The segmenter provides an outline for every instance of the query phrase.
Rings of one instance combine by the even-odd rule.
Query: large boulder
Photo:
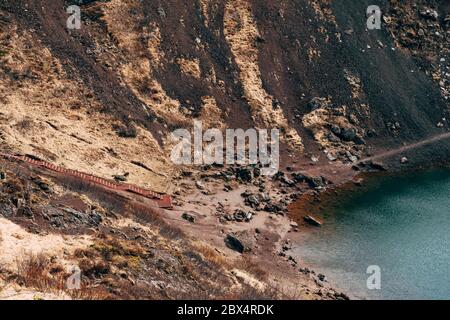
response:
[[[357,136],[357,133],[355,129],[353,128],[341,128],[340,135],[341,138],[345,141],[354,141]]]
[[[246,231],[240,231],[242,232],[230,233],[226,236],[225,241],[226,245],[231,249],[240,253],[251,252],[254,245],[254,235],[253,235]]]
[[[310,187],[318,189],[319,188],[325,188],[328,182],[324,177],[312,177],[306,174],[299,172],[295,172],[297,173],[293,173],[293,175],[294,181],[299,182],[303,182],[307,183]]]

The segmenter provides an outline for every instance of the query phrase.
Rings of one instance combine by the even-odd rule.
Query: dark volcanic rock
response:
[[[13,215],[14,214],[14,210],[11,204],[9,203],[0,203],[0,215],[4,216],[5,217],[9,217]]]
[[[320,108],[324,108],[328,106],[327,100],[326,98],[314,97],[307,105],[310,109],[312,111]]]
[[[375,162],[371,160],[367,161],[366,161],[358,163],[356,167],[355,165],[355,169],[359,170],[370,171],[385,171],[387,170],[384,164],[379,162]]]
[[[33,177],[29,179],[43,191],[46,192],[51,192],[51,189],[49,184],[41,179],[42,178],[37,177]]]
[[[281,204],[272,203],[268,203],[264,208],[265,211],[272,213],[278,213],[276,214],[284,213],[285,209],[286,208],[280,205]]]
[[[113,176],[114,180],[115,180],[119,182],[125,182],[127,181],[127,177],[124,175],[115,175]]]
[[[293,177],[296,182],[305,182],[313,188],[322,188],[326,187],[327,183],[328,183],[326,179],[322,177],[312,177],[303,173],[299,172],[295,173],[293,173]]]
[[[309,215],[308,215],[304,217],[304,221],[313,226],[319,227],[322,226],[322,223],[313,217]]]
[[[246,168],[238,168],[236,171],[236,177],[242,181],[245,182],[251,182],[254,178],[254,172],[253,168],[249,167],[244,167]]]
[[[187,221],[191,223],[195,223],[195,217],[192,215],[186,212],[182,214],[182,218]]]
[[[425,9],[421,11],[420,10],[420,15],[425,18],[432,20],[438,20],[439,15],[437,11],[432,9]]]
[[[253,207],[255,207],[259,205],[260,203],[260,201],[256,195],[252,194],[245,199],[245,203],[250,206]]]
[[[246,231],[241,231],[243,232],[232,233],[228,234],[225,240],[226,245],[231,249],[236,251],[240,253],[251,252],[254,245],[254,236],[250,234]]]
[[[20,206],[22,207],[18,208],[17,213],[19,216],[23,216],[29,219],[34,219],[34,214],[32,209],[28,206]]]
[[[241,222],[245,220],[247,216],[247,213],[242,210],[238,209],[235,211],[233,216],[235,221]]]
[[[103,220],[102,215],[94,210],[86,212],[82,212],[69,207],[60,208],[49,206],[45,206],[41,208],[42,214],[46,220],[48,220],[54,228],[63,229],[67,229],[79,227],[93,227],[95,228],[99,226]]]
[[[295,186],[296,182],[294,180],[287,178],[289,177],[284,176],[282,177],[281,177],[280,181],[290,187],[291,187]]]
[[[345,128],[341,130],[340,135],[341,138],[346,141],[353,141],[356,139],[357,135],[357,133],[355,129],[351,128]]]

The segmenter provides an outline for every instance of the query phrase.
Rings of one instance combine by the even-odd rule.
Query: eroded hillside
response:
[[[78,167],[110,177],[112,173],[131,172],[130,180],[140,183],[151,182],[155,188],[164,188],[172,175],[164,142],[173,128],[192,126],[192,119],[197,118],[214,127],[248,128],[252,126],[282,128],[287,146],[296,151],[310,153],[323,148],[336,158],[346,158],[348,152],[363,158],[367,147],[381,148],[425,137],[447,128],[448,64],[448,7],[438,1],[401,3],[384,1],[382,8],[384,13],[382,30],[366,31],[365,1],[356,4],[344,1],[283,1],[279,3],[242,1],[200,1],[189,4],[176,1],[131,1],[89,1],[82,5],[83,21],[81,30],[67,30],[65,8],[71,1],[2,1],[2,8],[2,126],[2,140],[13,150],[32,154],[69,166]],[[153,171],[149,172],[129,164],[133,159],[147,164]],[[438,14],[436,18],[425,13],[431,9]],[[158,156],[148,158],[149,149]]]
[[[449,126],[449,7],[446,1],[431,0],[411,1],[379,0],[383,16],[380,30],[367,30],[366,8],[374,1],[314,0],[198,0],[194,1],[124,0],[85,1],[41,0],[0,0],[0,152],[26,154],[63,166],[110,179],[118,176],[140,186],[174,195],[179,212],[162,214],[162,221],[145,221],[153,212],[142,213],[128,198],[116,208],[105,207],[110,198],[89,196],[89,188],[76,189],[57,179],[49,190],[34,190],[37,177],[48,177],[48,172],[30,172],[23,166],[2,162],[7,179],[0,183],[3,246],[8,247],[17,237],[47,244],[48,254],[80,263],[90,285],[99,280],[102,285],[98,291],[86,293],[86,297],[138,298],[223,297],[264,294],[281,295],[266,289],[296,279],[302,284],[300,291],[291,294],[309,298],[340,298],[336,292],[322,289],[323,283],[303,267],[298,275],[289,274],[283,283],[281,272],[271,277],[256,279],[260,269],[247,262],[248,274],[234,266],[243,257],[227,252],[222,240],[227,232],[251,231],[258,241],[259,251],[268,246],[274,256],[286,258],[285,264],[297,266],[282,248],[290,226],[284,215],[290,202],[311,186],[319,189],[333,183],[321,176],[321,166],[351,164],[381,152],[447,133]],[[271,181],[235,168],[179,168],[170,161],[171,146],[170,133],[177,128],[192,128],[194,119],[203,121],[204,128],[279,128],[282,133],[283,168],[313,168],[320,178],[280,173]],[[449,144],[442,144],[421,154],[415,152],[408,160],[419,164],[448,159]],[[82,25],[80,30],[66,29],[67,7],[73,4],[81,5]],[[9,261],[2,266],[8,276],[1,281],[14,280],[16,291],[25,290],[28,283]],[[180,219],[183,210],[193,210],[196,221],[208,223],[210,234]],[[239,225],[250,215],[238,213],[243,196],[246,206],[262,213],[251,212],[255,224]],[[174,236],[163,231],[166,225],[185,228],[186,234]],[[278,236],[267,231],[275,225],[279,227]],[[213,284],[217,277],[227,290]],[[277,213],[277,217],[261,215],[268,212]],[[229,196],[231,204],[221,201]],[[48,270],[53,266],[41,261]],[[25,241],[16,250],[28,246]]]

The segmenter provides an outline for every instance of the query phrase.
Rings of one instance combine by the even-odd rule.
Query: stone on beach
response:
[[[317,226],[318,227],[322,226],[322,223],[315,218],[310,215],[308,215],[304,217],[304,221],[313,226]]]

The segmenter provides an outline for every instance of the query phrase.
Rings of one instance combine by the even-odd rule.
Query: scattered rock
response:
[[[9,217],[13,215],[15,213],[13,208],[10,204],[6,203],[4,203],[0,202],[0,215],[1,215],[5,217]]]
[[[287,251],[291,249],[292,249],[292,244],[290,240],[288,239],[286,240],[285,240],[282,246],[282,251]]]
[[[434,20],[438,20],[439,15],[437,11],[432,9],[427,9],[420,11],[420,15],[425,18],[427,19]]]
[[[307,105],[311,110],[312,111],[313,111],[320,108],[326,108],[328,105],[328,101],[326,98],[314,97]]]
[[[348,151],[346,151],[345,154],[348,160],[353,163],[356,163],[358,160],[359,159],[358,156],[355,155]]]
[[[264,210],[270,213],[283,214],[285,210],[285,208],[284,208],[278,204],[273,203],[269,203],[265,205]]]
[[[294,257],[290,256],[288,256],[288,261],[291,262],[292,265],[295,266],[298,264],[298,263]]]
[[[98,226],[103,220],[102,216],[98,213],[96,211],[92,211],[89,215],[89,220],[91,221],[91,225],[96,226]]]
[[[241,196],[244,197],[244,203],[248,206],[253,208],[254,209],[258,210],[262,209],[263,202],[264,203],[269,203],[271,200],[270,196],[266,193],[265,192],[261,192],[257,194],[255,194],[251,193],[247,191],[243,193],[242,192]]]
[[[51,190],[51,188],[48,182],[45,181],[39,177],[33,177],[29,179],[43,191],[46,192],[50,192]]]
[[[32,209],[28,206],[21,206],[17,211],[18,215],[23,216],[29,219],[34,219],[34,214]]]
[[[296,182],[294,180],[287,178],[289,177],[284,176],[282,177],[281,177],[280,181],[290,187],[291,187],[295,186]]]
[[[262,192],[258,194],[260,201],[265,202],[270,202],[271,198],[270,198],[269,194],[265,193],[266,192]]]
[[[252,194],[245,199],[245,203],[250,206],[253,207],[255,207],[259,206],[260,202],[257,196]]]
[[[84,212],[76,210],[72,208],[67,207],[61,208],[57,208],[50,206],[44,206],[42,212],[45,219],[49,221],[52,227],[60,229],[66,229],[89,226],[94,228],[98,227],[103,220],[102,215],[94,210]]]
[[[384,165],[384,164],[379,162],[375,162],[371,160],[367,161],[366,161],[358,163],[358,165],[357,165],[359,169],[363,169],[367,171],[373,171],[371,170],[378,171],[385,171],[387,170]]]
[[[330,131],[327,135],[327,137],[328,141],[332,142],[337,143],[341,142],[341,139],[337,136],[331,132]]]
[[[253,168],[247,167],[243,168],[238,168],[236,171],[236,177],[240,180],[244,182],[251,182],[254,178],[254,172]]]
[[[307,275],[313,272],[308,268],[306,267],[304,268],[299,268],[299,272],[303,274]]]
[[[303,182],[307,183],[311,186],[310,187],[318,189],[323,188],[325,188],[327,184],[328,183],[326,179],[322,177],[312,177],[300,172],[298,172],[293,174],[294,180],[294,181],[299,182]]]
[[[342,128],[339,135],[343,140],[348,141],[352,141],[357,137],[357,133],[355,129],[351,128]]]
[[[304,217],[304,221],[313,226],[319,227],[322,226],[322,223],[315,218],[310,215],[308,215]]]
[[[126,182],[127,180],[127,176],[125,175],[115,175],[113,176],[114,180],[116,180],[118,182]]]
[[[350,298],[346,295],[343,293],[337,293],[337,291],[334,295],[334,298],[337,300],[350,300]]]
[[[196,181],[195,186],[196,184],[196,187],[200,190],[204,190],[205,188],[205,187],[200,181]]]
[[[265,39],[263,37],[259,36],[257,36],[256,41],[258,43],[264,43],[265,41]]]
[[[294,229],[298,229],[299,226],[297,222],[292,221],[290,224],[290,227]]]
[[[345,30],[344,29],[344,33],[349,36],[353,35],[354,30],[350,28]]]
[[[274,98],[273,98],[272,102],[272,106],[274,110],[279,109],[281,104],[280,103],[278,99]]]
[[[327,153],[326,155],[328,160],[331,161],[335,161],[338,159],[330,153]]]
[[[246,212],[240,209],[236,209],[236,210],[233,215],[234,220],[238,222],[242,222],[244,221],[248,222],[252,219],[253,215],[253,213],[251,212]]]
[[[182,176],[185,177],[192,177],[193,173],[192,171],[183,170],[181,173]]]
[[[161,18],[166,18],[166,13],[165,11],[162,7],[158,7],[157,11]]]
[[[222,223],[231,222],[250,222],[255,214],[254,212],[249,211],[247,212],[241,209],[236,209],[234,213],[233,214],[227,213],[224,214],[219,217],[219,219]]]
[[[191,223],[195,223],[195,217],[192,215],[186,212],[182,214],[182,218],[187,221]]]
[[[403,164],[407,164],[409,161],[410,160],[406,157],[402,157],[400,160],[400,163]]]

